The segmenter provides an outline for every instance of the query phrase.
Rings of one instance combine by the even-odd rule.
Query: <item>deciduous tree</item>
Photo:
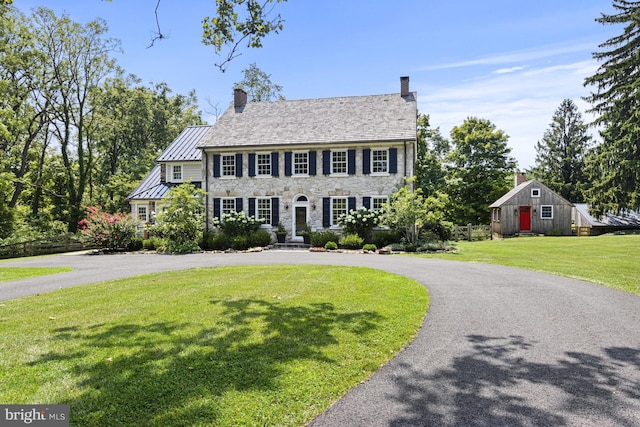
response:
[[[254,102],[283,100],[285,99],[282,93],[282,86],[276,84],[271,81],[271,76],[267,74],[257,67],[255,63],[251,63],[248,69],[243,70],[244,79],[234,85],[241,88],[247,92],[249,101]]]

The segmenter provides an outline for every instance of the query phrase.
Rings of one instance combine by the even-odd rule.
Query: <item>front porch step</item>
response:
[[[272,245],[273,249],[287,249],[285,250],[302,249],[307,250],[312,246],[309,244],[305,244],[301,242],[288,242],[284,243],[276,243]]]

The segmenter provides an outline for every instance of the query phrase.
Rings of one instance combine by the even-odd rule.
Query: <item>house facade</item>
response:
[[[338,228],[338,216],[358,207],[378,208],[413,175],[416,155],[416,94],[409,91],[409,77],[402,77],[398,94],[268,102],[247,102],[247,94],[237,88],[234,94],[234,102],[197,144],[202,153],[203,188],[207,191],[206,211],[207,228],[211,227],[213,218],[232,211],[242,211],[265,220],[267,228],[274,229],[280,222],[287,228],[289,241],[303,240],[299,233],[307,226],[314,230]]]
[[[188,181],[200,188],[203,180],[202,153],[196,146],[213,126],[189,126],[183,130],[161,154],[157,159],[157,163],[151,171],[133,191],[127,196],[131,209],[132,215],[140,221],[142,225],[153,222],[153,213],[161,209],[161,201],[166,195],[170,188]]]
[[[525,174],[516,174],[515,181],[515,187],[491,205],[491,224],[492,236],[498,238],[527,234],[539,234],[572,235],[572,216],[573,204],[562,197],[535,179],[527,180]]]

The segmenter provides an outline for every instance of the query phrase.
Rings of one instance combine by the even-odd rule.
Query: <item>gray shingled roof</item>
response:
[[[158,162],[181,161],[201,161],[201,151],[196,146],[212,127],[213,126],[207,125],[205,126],[188,126],[179,134],[157,159]]]
[[[404,98],[397,94],[362,96],[271,102],[250,102],[237,110],[232,106],[223,114],[199,144],[199,148],[218,147],[261,146],[299,144],[322,144],[379,141],[383,142],[402,141],[411,141],[416,139],[416,93],[411,93]]]

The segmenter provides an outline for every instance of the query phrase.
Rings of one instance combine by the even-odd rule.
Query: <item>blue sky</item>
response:
[[[275,6],[286,21],[284,31],[266,38],[262,49],[244,50],[242,56],[234,60],[223,75],[213,64],[221,61],[212,48],[201,44],[201,19],[214,13],[215,0],[161,0],[159,11],[161,29],[168,37],[147,49],[156,28],[154,11],[157,0],[49,0],[15,0],[15,6],[26,12],[33,7],[42,5],[82,23],[100,16],[108,22],[110,36],[121,40],[123,52],[115,57],[126,71],[137,75],[145,82],[165,82],[178,94],[195,89],[206,120],[213,122],[214,105],[223,111],[230,103],[233,84],[242,79],[242,70],[252,63],[270,75],[273,82],[280,84],[287,99],[296,99],[392,93],[399,92],[399,76],[410,76],[411,91],[418,91],[418,111],[431,115],[431,124],[447,136],[452,128],[471,116],[488,119],[510,136],[508,143],[521,169],[533,166],[535,159],[535,143],[541,139],[561,101],[566,98],[574,99],[587,122],[593,118],[585,112],[589,106],[580,99],[590,92],[583,85],[584,78],[594,73],[598,66],[591,56],[601,43],[622,31],[621,27],[600,25],[594,21],[601,13],[613,13],[611,0],[543,0],[529,1],[507,0],[386,0],[293,0]]]

